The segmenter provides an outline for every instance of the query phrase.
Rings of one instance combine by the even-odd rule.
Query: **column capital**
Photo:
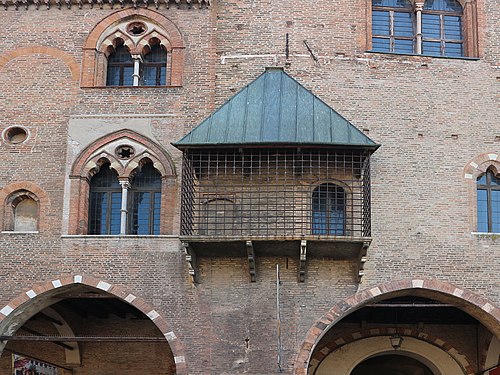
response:
[[[129,179],[127,178],[125,179],[120,179],[119,182],[121,186],[122,189],[130,189],[131,185]]]

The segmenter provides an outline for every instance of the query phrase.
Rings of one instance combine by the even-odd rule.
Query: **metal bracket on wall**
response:
[[[252,282],[256,282],[256,271],[255,258],[255,254],[253,245],[252,241],[246,241],[247,256],[248,260],[250,277],[250,281]]]
[[[188,242],[182,242],[182,245],[184,249],[186,259],[188,266],[188,270],[190,278],[192,283],[197,283],[198,281],[198,270],[197,259],[196,254],[192,248],[190,247]]]
[[[370,241],[365,241],[362,246],[359,257],[358,266],[358,283],[362,283],[362,278],[364,275],[364,267],[367,260],[367,250],[370,245]]]
[[[306,270],[307,248],[307,240],[301,240],[300,247],[299,271],[299,282],[305,282]]]

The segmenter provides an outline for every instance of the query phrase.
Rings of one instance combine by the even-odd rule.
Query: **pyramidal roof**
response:
[[[280,68],[268,68],[266,71],[245,87],[174,145],[181,149],[193,147],[215,147],[278,146],[338,146],[368,148],[374,150],[379,146],[334,110],[304,87]]]

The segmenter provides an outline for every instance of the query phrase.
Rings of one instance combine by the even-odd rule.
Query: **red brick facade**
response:
[[[127,355],[120,353],[120,344],[80,341],[81,363],[68,365],[63,346],[48,342],[0,341],[0,375],[11,374],[11,351],[58,365],[62,374],[91,374],[138,373],[195,374],[306,374],[312,359],[320,360],[342,346],[328,346],[323,339],[343,319],[360,309],[391,298],[417,296],[452,305],[478,321],[478,336],[469,342],[453,332],[461,328],[397,327],[397,333],[428,342],[454,355],[465,374],[479,373],[490,366],[500,334],[499,233],[477,233],[477,179],[490,168],[497,176],[500,169],[500,127],[498,121],[498,62],[500,58],[500,9],[494,0],[472,0],[464,3],[464,59],[371,52],[371,1],[270,2],[241,0],[140,2],[14,2],[7,0],[2,16],[6,36],[0,40],[0,133],[12,127],[26,128],[28,139],[18,143],[0,140],[0,336],[26,335],[21,326],[47,335],[58,334],[57,327],[37,314],[52,305],[79,336],[127,334],[165,337],[164,342],[126,342]],[[182,153],[172,145],[271,65],[280,67],[381,146],[371,157],[371,242],[364,263],[362,282],[358,284],[359,259],[307,257],[304,283],[296,281],[302,266],[298,248],[293,255],[274,253],[282,244],[269,243],[270,252],[255,253],[255,282],[250,282],[248,258],[244,256],[202,254],[194,263],[179,240],[182,185]],[[90,180],[105,159],[123,182],[147,159],[162,176],[159,235],[88,235]],[[122,32],[119,26],[136,20],[155,28],[156,36],[167,53],[167,85],[158,87],[106,86],[107,49]],[[10,198],[19,191],[38,202],[38,231],[22,232],[12,231],[13,209]],[[126,163],[110,152],[122,142],[134,145],[139,155]],[[91,294],[95,299],[111,300],[104,314],[90,304],[81,311],[78,298]],[[357,340],[376,334],[359,326],[339,335]],[[143,55],[145,41],[130,36],[134,54]],[[280,270],[279,312],[276,299],[276,264]],[[281,350],[277,350],[277,313],[280,317]],[[188,267],[197,266],[197,283],[192,283]],[[380,326],[379,334],[394,326]]]

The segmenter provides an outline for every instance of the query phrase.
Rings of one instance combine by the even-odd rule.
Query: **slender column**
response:
[[[127,208],[128,196],[128,191],[130,187],[130,183],[128,179],[124,180],[120,180],[119,182],[121,186],[122,190],[121,208],[120,213],[120,235],[124,235],[127,234],[127,216],[128,212]]]
[[[424,4],[423,2],[417,2],[415,3],[416,25],[416,34],[415,49],[415,53],[418,54],[422,54],[422,11]]]
[[[140,55],[132,55],[132,58],[134,62],[133,84],[133,86],[139,86],[140,76],[140,64],[142,63],[142,59]]]

